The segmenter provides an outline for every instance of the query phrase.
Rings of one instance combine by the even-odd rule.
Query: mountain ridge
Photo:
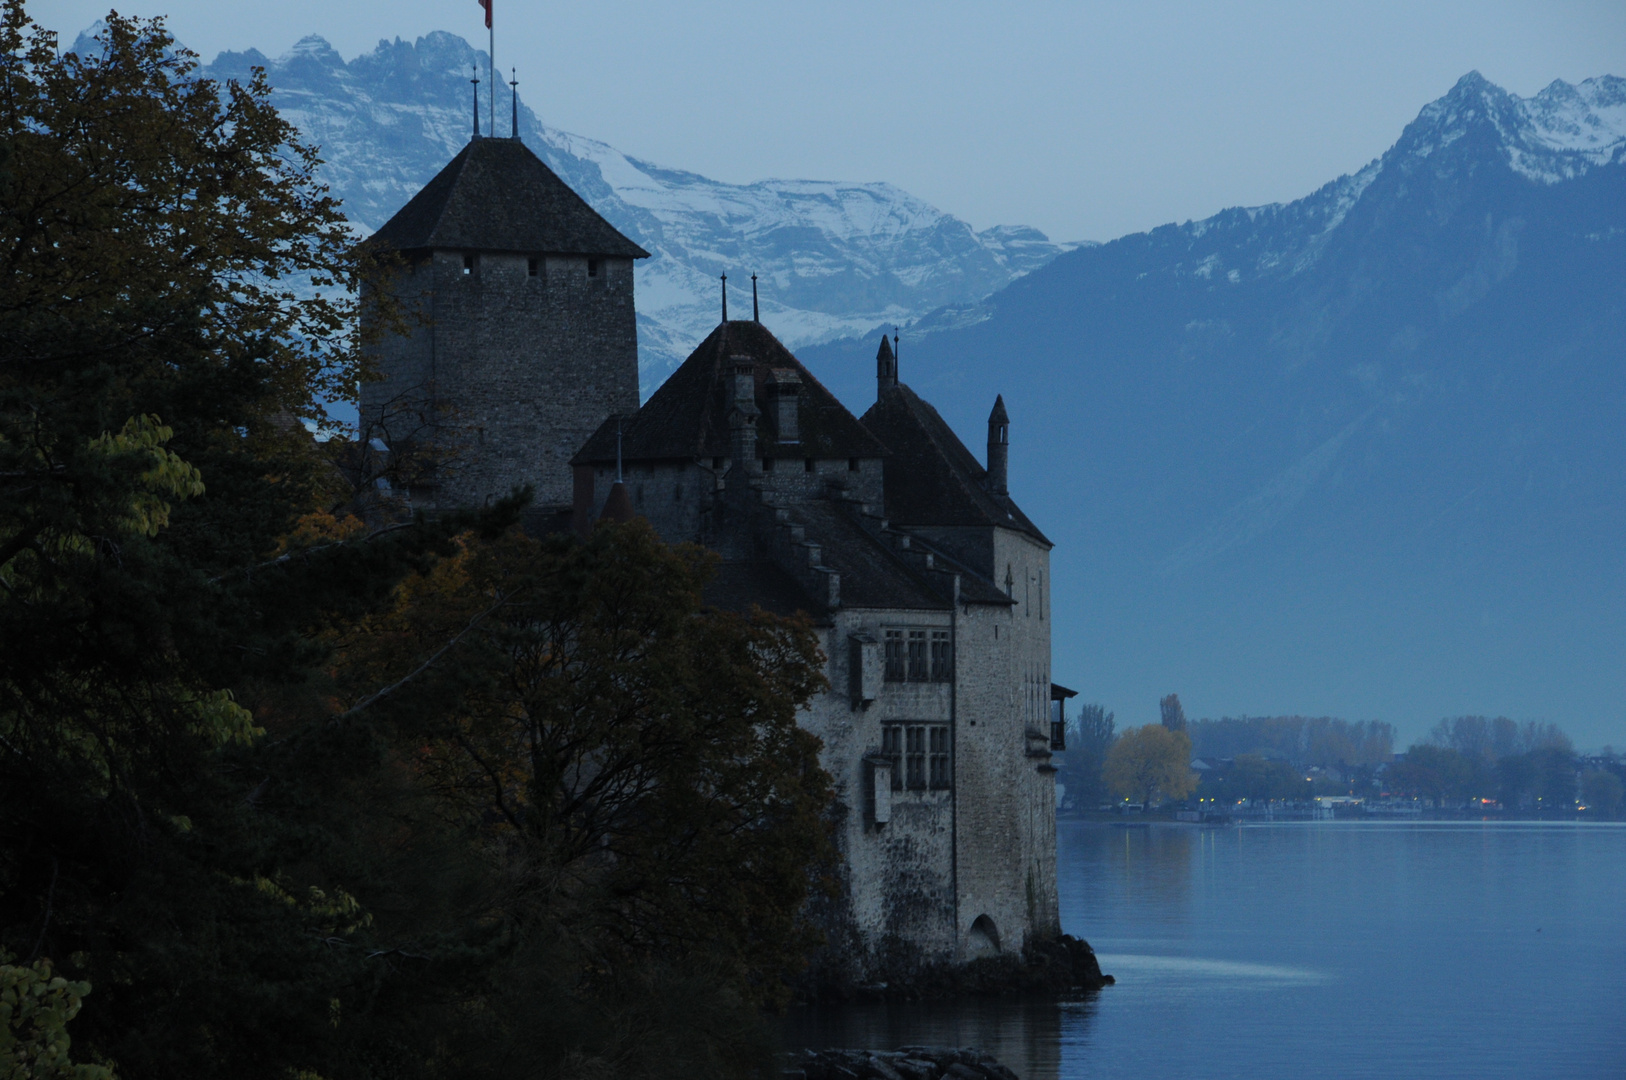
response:
[[[1011,411],[1011,484],[1023,506],[1058,544],[1056,596],[1059,677],[1133,718],[1174,689],[1195,715],[1275,712],[1380,717],[1420,730],[1444,714],[1484,713],[1557,720],[1581,734],[1626,720],[1626,567],[1617,554],[1626,516],[1626,80],[1605,76],[1520,99],[1471,74],[1419,113],[1381,157],[1293,202],[1229,210],[1067,253],[981,302],[940,309],[904,330],[900,377],[933,401],[958,431],[974,433],[997,392]],[[844,401],[872,396],[873,339],[829,343],[802,351]]]
[[[749,274],[758,273],[763,311],[793,348],[912,319],[944,304],[977,300],[1077,245],[1056,243],[1031,226],[998,226],[976,232],[967,223],[888,183],[779,179],[731,185],[624,153],[602,142],[544,125],[521,97],[520,134],[544,161],[615,226],[653,254],[637,266],[640,355],[646,395],[709,332],[717,318],[719,275],[727,273],[742,285]],[[467,142],[472,124],[471,70],[485,71],[486,54],[456,35],[437,31],[409,42],[396,38],[346,62],[326,40],[311,34],[275,60],[253,49],[221,52],[201,73],[216,79],[247,78],[254,67],[265,68],[273,87],[272,103],[322,151],[321,178],[344,203],[347,215],[366,232],[377,229]],[[497,130],[507,133],[511,112],[504,90],[497,101]],[[481,122],[487,123],[491,88],[481,83]],[[87,30],[74,48],[94,48],[94,33]]]

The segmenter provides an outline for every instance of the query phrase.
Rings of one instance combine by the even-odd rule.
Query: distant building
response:
[[[666,540],[699,542],[722,556],[710,603],[808,614],[819,630],[831,689],[813,702],[802,723],[823,741],[822,762],[835,779],[846,889],[828,919],[836,955],[857,979],[877,975],[888,955],[951,961],[1020,948],[1060,932],[1056,884],[1052,701],[1068,693],[1050,684],[1049,540],[1009,497],[1007,479],[1010,422],[1001,399],[990,413],[984,466],[930,406],[900,381],[891,342],[879,344],[876,403],[856,418],[759,321],[724,319],[640,409],[637,404],[631,266],[642,250],[607,226],[517,141],[477,139],[376,236],[411,259],[401,293],[424,298],[434,321],[401,344],[387,344],[375,355],[385,380],[363,389],[362,422],[380,424],[404,401],[434,420],[420,439],[447,459],[430,462],[409,497],[430,508],[479,504],[523,480],[553,506],[568,491],[572,526],[585,533],[601,517],[643,516]]]

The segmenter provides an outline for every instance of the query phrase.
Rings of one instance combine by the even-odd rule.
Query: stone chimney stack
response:
[[[795,444],[800,442],[799,427],[799,400],[802,382],[794,369],[774,369],[771,387],[775,405],[775,423],[778,444]]]
[[[1008,463],[1009,419],[1001,396],[996,396],[996,401],[988,421],[987,466],[987,478],[990,491],[1001,495],[1008,494]]]
[[[880,347],[877,356],[878,399],[884,396],[888,390],[898,385],[898,373],[895,355],[887,336],[883,333]]]
[[[754,362],[749,356],[735,356],[731,358],[734,389],[733,407],[730,412],[731,454],[736,467],[743,467],[747,472],[757,469],[757,422],[759,414],[755,399]]]

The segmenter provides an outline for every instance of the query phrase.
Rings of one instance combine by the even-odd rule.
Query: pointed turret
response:
[[[997,396],[988,421],[987,466],[987,482],[991,493],[1002,495],[1007,494],[1009,419],[1001,396]]]
[[[898,375],[896,359],[892,346],[887,336],[883,333],[877,356],[878,397],[884,395],[888,389],[895,388],[898,384]]]

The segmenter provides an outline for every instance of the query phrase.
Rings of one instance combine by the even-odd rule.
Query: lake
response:
[[[1311,822],[1220,827],[1062,822],[1057,836],[1063,929],[1090,942],[1118,984],[1077,1002],[878,1003],[799,1012],[788,1019],[789,1044],[890,1049],[910,1043],[981,1045],[1026,1079],[1314,1078],[1626,1078],[1626,825],[1577,823]]]

